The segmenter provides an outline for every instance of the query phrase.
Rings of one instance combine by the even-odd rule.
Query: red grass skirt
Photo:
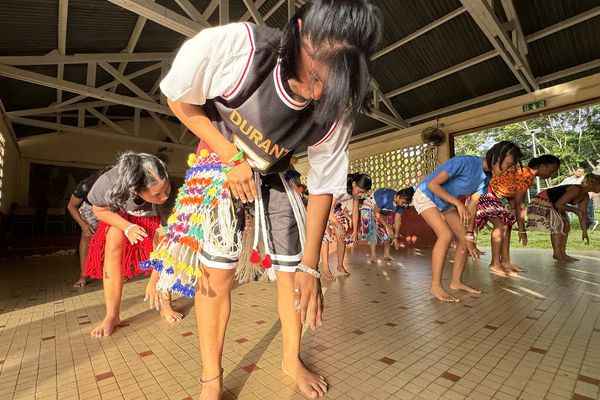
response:
[[[124,277],[131,278],[135,275],[143,274],[148,275],[150,271],[142,270],[139,264],[149,259],[149,255],[153,248],[153,239],[156,231],[160,226],[160,217],[140,217],[122,213],[119,215],[133,224],[138,225],[144,229],[148,235],[142,242],[132,245],[124,234],[122,243],[123,249],[121,264],[121,272]],[[103,274],[106,238],[107,232],[111,226],[101,220],[95,233],[91,239],[85,265],[84,275],[96,279],[103,279]]]

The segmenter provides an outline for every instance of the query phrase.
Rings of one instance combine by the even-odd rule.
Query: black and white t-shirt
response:
[[[340,195],[345,192],[348,161],[347,147],[353,126],[349,118],[341,118],[331,126],[323,127],[316,124],[313,117],[313,103],[295,101],[287,92],[281,76],[280,65],[277,55],[281,34],[279,30],[247,23],[236,23],[205,29],[184,43],[177,55],[170,71],[161,83],[161,90],[171,100],[200,105],[219,131],[245,153],[254,169],[267,173],[280,172],[286,168],[295,149],[307,144],[310,169],[308,180],[309,193]]]

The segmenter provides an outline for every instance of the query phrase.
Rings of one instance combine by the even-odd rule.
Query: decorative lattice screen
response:
[[[437,156],[437,147],[426,144],[420,144],[395,150],[388,152],[359,159],[351,162],[349,168],[349,173],[365,173],[370,175],[373,180],[373,189],[386,187],[398,190],[407,187],[417,184],[428,174],[434,170],[438,165]]]

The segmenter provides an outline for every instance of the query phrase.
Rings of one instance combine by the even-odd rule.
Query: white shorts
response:
[[[418,188],[417,188],[413,196],[411,204],[414,207],[418,214],[420,214],[424,211],[430,208],[437,208],[437,205]]]

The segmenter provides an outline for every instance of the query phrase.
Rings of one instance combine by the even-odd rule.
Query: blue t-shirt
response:
[[[458,196],[476,194],[486,194],[488,185],[491,175],[485,172],[482,164],[483,158],[481,157],[466,155],[460,155],[452,158],[437,168],[420,183],[418,187],[426,196],[434,202],[440,211],[446,211],[451,205],[431,192],[427,186],[432,179],[444,170],[450,178],[440,186],[452,196],[459,198]]]
[[[401,206],[395,206],[393,203],[396,192],[395,190],[386,188],[382,188],[375,191],[373,195],[375,202],[377,207],[385,211],[391,211],[400,214],[402,214],[405,208]]]

